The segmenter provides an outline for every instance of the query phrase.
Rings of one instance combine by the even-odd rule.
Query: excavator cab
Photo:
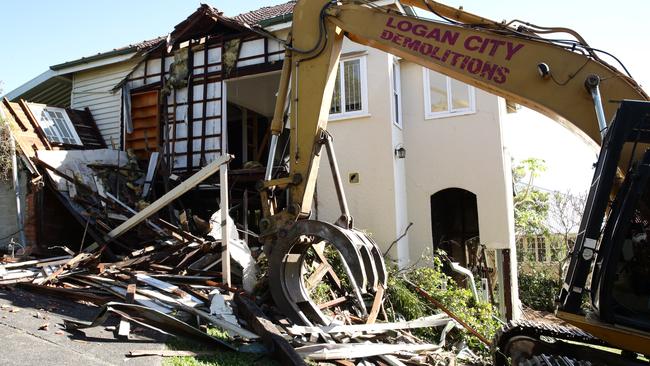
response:
[[[547,359],[550,365],[563,364],[562,357],[568,357],[574,365],[586,361],[593,365],[648,365],[636,358],[637,354],[648,354],[650,350],[650,298],[650,245],[648,238],[650,227],[650,102],[623,100],[604,136],[576,243],[571,254],[571,259],[559,297],[558,317],[578,327],[580,329],[519,322],[510,323],[497,339],[496,365],[534,365]],[[626,349],[624,358],[602,349]],[[551,338],[556,340],[549,343],[544,340]]]
[[[611,204],[610,212],[606,221],[598,249],[591,282],[591,300],[594,308],[598,311],[599,319],[603,322],[641,330],[650,331],[650,246],[648,235],[650,229],[650,150],[646,150],[639,160],[630,162],[626,177]],[[612,136],[632,145],[634,150],[646,149],[650,141],[650,103],[637,101],[623,101],[610,128],[621,131],[612,131]],[[605,144],[602,154],[607,154],[611,148]],[[620,146],[619,142],[611,141],[611,146]]]

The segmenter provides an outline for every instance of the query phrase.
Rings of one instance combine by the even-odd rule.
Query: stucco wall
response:
[[[332,133],[340,170],[351,213],[355,220],[355,226],[370,233],[372,237],[384,250],[398,235],[396,202],[395,197],[396,193],[393,150],[393,133],[390,118],[390,81],[388,71],[389,55],[381,51],[355,44],[346,39],[343,46],[342,54],[359,51],[366,51],[369,116],[331,121],[327,129]],[[321,162],[317,186],[319,211],[319,220],[334,221],[340,214],[328,163],[324,157]],[[359,173],[359,183],[352,185],[349,181],[349,173]]]
[[[16,192],[14,189],[12,179],[5,181],[0,181],[0,250],[5,250],[13,237],[16,242],[20,242],[20,236],[18,232],[16,197]],[[21,169],[19,176],[21,209],[26,224],[28,224],[27,217],[26,192],[27,194],[26,177]]]
[[[432,247],[432,238],[430,196],[443,189],[454,187],[465,189],[477,194],[480,240],[490,248],[507,248],[514,244],[511,180],[507,155],[503,149],[500,120],[503,104],[497,97],[477,89],[475,93],[476,103],[476,113],[452,117],[425,119],[423,76],[423,67],[410,63],[402,63],[402,84],[404,119],[404,145],[407,150],[406,167],[406,180],[409,218],[414,224],[410,232],[409,239],[411,259],[416,259],[426,250]]]
[[[430,196],[443,189],[454,187],[465,189],[477,194],[480,240],[491,248],[507,248],[514,245],[514,234],[510,169],[507,155],[502,146],[500,116],[504,107],[502,99],[476,89],[476,113],[445,118],[425,119],[423,69],[418,65],[401,60],[402,129],[391,122],[390,67],[392,55],[345,40],[342,54],[358,51],[366,51],[369,110],[369,116],[331,121],[328,128],[334,137],[335,148],[351,212],[355,219],[355,226],[368,231],[384,250],[413,222],[408,234],[392,248],[391,257],[400,260],[401,266],[416,260],[432,247]],[[327,161],[322,161],[318,184],[319,219],[334,221],[340,214]],[[405,160],[394,157],[394,149],[401,145],[407,150]],[[351,184],[348,179],[350,173],[359,173],[359,184]]]

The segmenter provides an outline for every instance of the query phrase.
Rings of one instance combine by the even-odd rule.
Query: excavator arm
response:
[[[265,212],[260,225],[270,259],[271,289],[276,303],[295,312],[288,316],[303,323],[328,322],[310,301],[299,279],[299,258],[305,255],[306,242],[330,241],[343,254],[350,277],[357,282],[356,298],[362,308],[364,294],[385,286],[385,267],[376,245],[352,226],[327,132],[327,124],[343,38],[390,53],[535,110],[598,142],[602,141],[608,122],[612,120],[621,100],[649,100],[648,96],[635,81],[599,58],[597,53],[574,31],[564,28],[545,28],[519,22],[519,26],[500,23],[428,0],[403,0],[399,3],[428,11],[447,21],[437,22],[374,6],[365,1],[298,0],[294,9],[292,30],[288,41],[273,122],[267,175],[261,190]],[[327,147],[341,205],[341,218],[334,226],[309,220],[322,146]],[[272,172],[278,137],[283,132],[287,104],[290,130],[289,177],[273,179]],[[591,262],[576,257],[573,271],[585,278],[572,278],[569,282],[583,288],[587,277],[582,275]],[[272,198],[285,189],[288,195],[288,207],[278,212]],[[573,35],[574,41],[544,39],[540,35],[556,32]],[[628,163],[634,151],[623,146],[620,162]],[[578,295],[569,293],[573,304]],[[622,172],[628,167],[620,165]]]
[[[341,5],[325,0],[303,0],[297,2],[294,11],[291,44],[281,82],[288,83],[291,75],[291,174],[298,183],[291,186],[291,210],[295,216],[307,216],[311,209],[314,185],[318,171],[319,155],[315,153],[320,135],[326,128],[343,35],[356,42],[382,50],[533,109],[598,142],[602,139],[593,99],[584,82],[593,74],[599,78],[605,119],[610,121],[619,105],[615,102],[625,99],[647,100],[648,96],[634,81],[611,66],[593,57],[589,48],[552,43],[530,32],[517,30],[483,18],[427,0],[408,0],[401,3],[430,10],[457,23],[452,24],[436,22],[358,4],[352,0]],[[281,133],[286,92],[279,95],[272,133]]]

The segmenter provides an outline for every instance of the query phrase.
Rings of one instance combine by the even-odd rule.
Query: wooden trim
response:
[[[20,118],[19,118],[11,105],[10,101],[5,97],[3,99],[3,103],[8,111],[9,111],[15,121],[19,126],[23,132],[27,132],[29,130],[27,127]]]
[[[34,115],[33,115],[26,102],[22,99],[20,99],[19,103],[24,113],[28,119],[37,135],[38,135],[47,149],[50,150],[52,149],[52,145],[50,143],[48,139]]]
[[[188,122],[187,131],[188,142],[186,150],[189,155],[193,156],[193,141],[194,130],[193,121],[194,98],[193,87],[194,85],[193,80],[193,71],[190,71],[190,77],[188,78],[187,89],[187,101],[188,105],[186,114]],[[191,51],[192,44],[192,40],[190,40],[188,46],[188,64],[194,66],[194,52]],[[193,159],[186,159],[186,168],[189,173],[193,166]]]
[[[188,191],[196,186],[220,170],[221,166],[228,163],[233,157],[230,155],[225,154],[208,165],[187,179],[170,191],[126,221],[105,235],[103,239],[107,242],[118,237],[128,231],[154,214]]]

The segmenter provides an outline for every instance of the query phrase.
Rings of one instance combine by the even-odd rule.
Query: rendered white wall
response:
[[[411,259],[416,260],[423,251],[432,248],[432,237],[430,196],[441,190],[454,187],[465,189],[477,194],[480,240],[490,248],[514,248],[514,230],[512,204],[511,177],[509,166],[502,142],[500,117],[503,106],[498,97],[476,89],[476,113],[460,116],[430,119],[424,117],[423,67],[410,63],[402,63],[402,84],[404,120],[404,144],[407,151],[406,168],[409,219],[414,222],[409,237]]]

